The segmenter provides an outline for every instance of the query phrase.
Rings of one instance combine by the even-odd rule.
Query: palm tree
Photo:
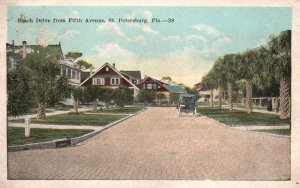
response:
[[[290,117],[290,91],[291,69],[291,32],[289,29],[288,31],[284,31],[279,34],[279,36],[271,36],[271,39],[269,43],[270,50],[272,54],[273,60],[271,64],[273,68],[272,74],[273,73],[275,78],[280,81],[280,118],[282,119],[286,119]]]
[[[71,86],[71,92],[73,103],[73,111],[76,113],[78,113],[78,103],[80,99],[82,96],[83,92],[83,88],[75,86]]]
[[[227,82],[228,98],[229,111],[232,111],[233,109],[233,100],[232,96],[233,90],[233,84],[236,80],[238,75],[237,69],[238,70],[237,66],[238,66],[236,62],[235,61],[235,55],[233,54],[228,54],[224,56],[224,70]]]
[[[47,99],[48,99],[51,93],[50,91],[54,85],[55,85],[60,74],[60,67],[56,59],[52,58],[51,57],[47,55],[47,53],[45,49],[41,49],[38,53],[34,53],[28,54],[21,64],[22,67],[27,69],[27,70],[31,71],[32,77],[31,84],[35,99],[38,105],[37,114],[37,119],[45,119],[46,117],[45,111]],[[63,88],[66,89],[68,88]]]
[[[216,87],[215,81],[213,77],[213,76],[212,72],[213,74],[212,68],[208,73],[208,74],[203,77],[202,80],[203,87],[208,90],[210,90],[210,102],[212,108],[213,106],[213,91]]]
[[[240,79],[244,79],[246,83],[246,102],[245,106],[246,106],[247,113],[251,113],[252,111],[252,103],[253,83],[253,78],[258,76],[260,72],[260,70],[258,64],[259,64],[258,49],[250,49],[252,50],[248,50],[237,57],[236,61],[238,61],[239,65],[237,71],[238,69]]]
[[[224,88],[226,85],[225,73],[224,68],[224,64],[223,66],[224,59],[222,58],[218,58],[214,64],[212,70],[212,76],[214,81],[218,87],[218,108],[221,109],[222,103],[223,94]]]

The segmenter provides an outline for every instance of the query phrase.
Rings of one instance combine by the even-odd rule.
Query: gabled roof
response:
[[[120,71],[123,75],[124,74],[128,76],[137,80],[141,80],[141,72],[139,71],[126,71],[122,70]]]
[[[148,78],[152,80],[167,90],[171,92],[166,86],[170,84],[164,83],[166,82],[161,81],[149,76],[147,76],[142,80],[141,80],[140,84],[141,84],[147,80]]]
[[[174,84],[169,84],[160,80],[158,80],[149,76],[145,77],[140,83],[140,84],[144,84],[142,83],[144,82],[149,78],[167,90],[172,93],[186,93],[186,91],[182,85],[175,84],[173,83]]]
[[[96,71],[85,80],[80,84],[81,86],[95,75],[101,70],[105,67],[107,66],[109,67],[115,72],[122,78],[125,80],[136,89],[139,90],[139,88],[137,87],[131,82],[122,74],[116,69],[111,65],[108,63],[106,63],[103,65]]]
[[[27,53],[34,53],[40,51],[44,51],[49,54],[50,57],[55,59],[56,61],[58,52],[60,52],[61,56],[64,57],[63,54],[61,47],[61,44],[59,43],[60,44],[48,45],[44,47],[40,45],[32,45],[26,44],[26,49]],[[22,51],[23,45],[17,45],[6,43],[7,49],[13,50],[13,55],[12,53],[13,58],[20,59],[22,58]]]
[[[177,85],[173,84],[175,85],[166,85],[166,86],[171,93],[186,93],[186,91],[183,86],[179,85],[175,84]]]
[[[202,82],[198,82],[200,83],[197,83],[194,85],[196,89],[198,92],[204,90],[204,86],[203,86]]]

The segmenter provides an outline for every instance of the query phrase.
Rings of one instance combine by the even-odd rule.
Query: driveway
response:
[[[32,150],[8,153],[8,179],[15,179],[160,179],[193,179],[202,180],[206,179],[217,180],[290,180],[290,138],[271,136],[253,132],[229,128],[219,125],[205,117],[194,117],[186,115],[182,117],[177,117],[176,108],[165,108],[153,107],[138,115],[133,117],[110,128],[75,147],[56,149]]]

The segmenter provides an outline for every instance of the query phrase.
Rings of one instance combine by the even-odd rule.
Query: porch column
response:
[[[135,89],[137,88],[132,88],[134,89],[134,96],[133,94],[134,98],[134,101],[137,101],[137,97],[139,93],[139,90]]]
[[[259,106],[262,107],[262,98],[259,98]]]

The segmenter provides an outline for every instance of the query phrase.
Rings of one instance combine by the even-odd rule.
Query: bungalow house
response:
[[[139,83],[140,81],[140,75],[141,75],[140,71],[119,71],[115,68],[115,64],[112,65],[108,63],[103,64],[99,69],[94,72],[90,71],[90,76],[84,80],[81,84],[81,86],[88,86],[92,85],[98,87],[106,88],[110,88],[114,89],[120,87],[127,87],[133,89],[134,93],[134,99],[137,99],[137,96],[139,92],[139,88],[137,87],[135,83]]]
[[[142,90],[155,91],[153,92],[159,93],[163,93],[165,94],[167,98],[166,100],[169,100],[169,97],[171,93],[187,93],[182,85],[172,84],[167,83],[149,76],[146,76],[138,85],[138,87]]]
[[[202,82],[200,82],[194,85],[196,89],[199,94],[200,97],[199,97],[198,101],[209,101],[211,96],[211,92],[210,90],[206,90],[203,85]],[[216,89],[214,89],[212,93],[213,94],[213,98],[215,101],[217,94],[218,96],[218,93]]]
[[[22,45],[15,45],[13,40],[12,44],[6,43],[7,56],[8,60],[8,66],[7,64],[8,69],[16,69],[20,65],[22,60],[25,59],[28,54],[33,53],[38,53],[44,49],[49,56],[49,57],[55,59],[59,64],[61,68],[61,75],[64,75],[68,77],[69,84],[74,85],[78,85],[80,84],[81,74],[80,69],[76,68],[74,65],[74,60],[72,59],[65,58],[62,51],[61,44],[62,43],[57,44],[44,46],[38,45],[27,45],[27,42],[25,41],[22,42]]]

